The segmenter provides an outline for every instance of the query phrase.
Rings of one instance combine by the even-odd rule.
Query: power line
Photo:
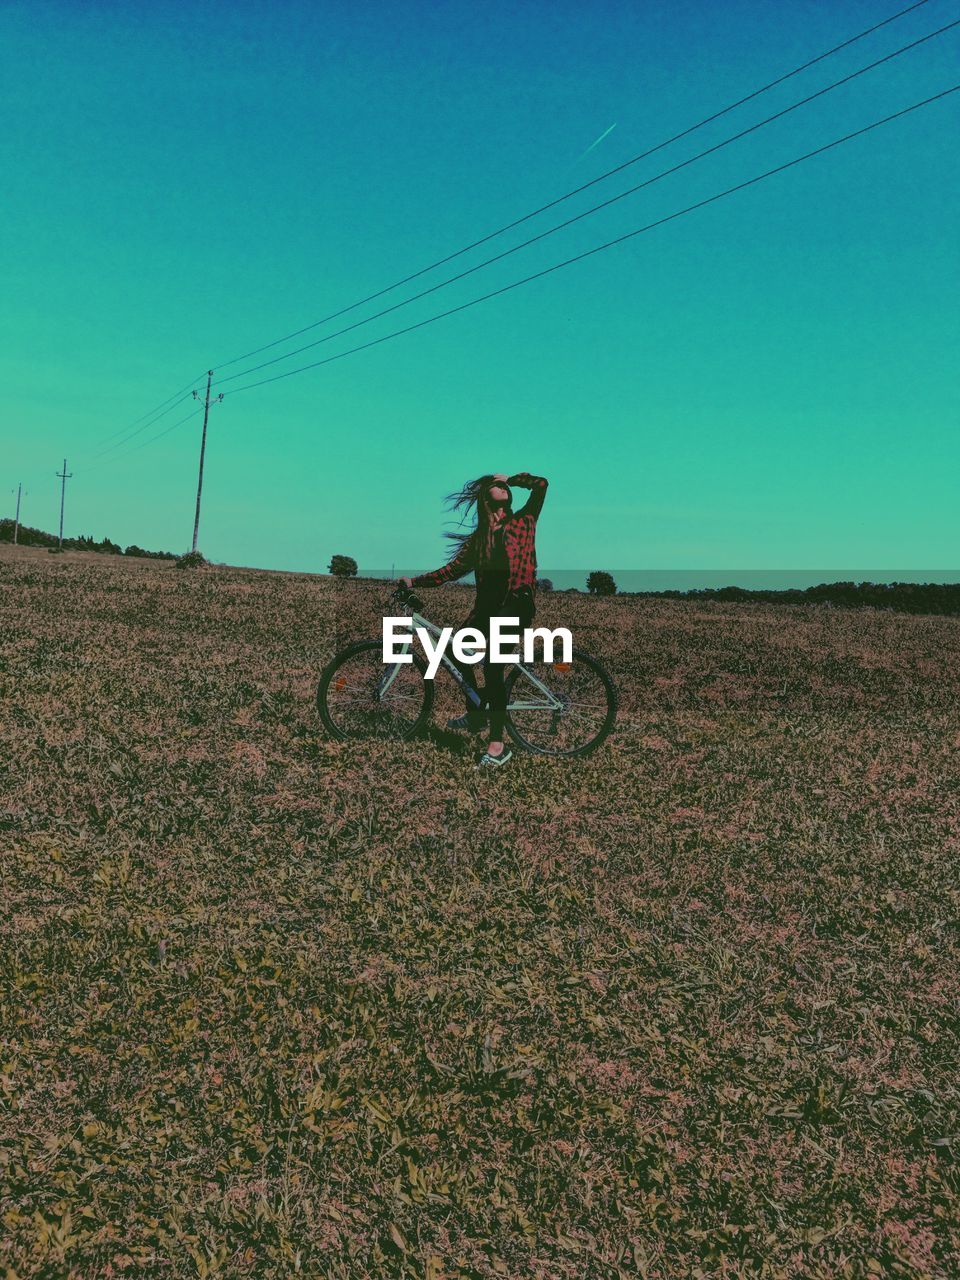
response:
[[[907,44],[731,136],[626,190],[509,248],[443,280],[399,302],[291,351],[217,380],[218,386],[259,371],[333,340],[422,299],[599,212],[751,134],[817,99],[960,25],[958,19]]]
[[[95,462],[104,456],[127,443],[170,413],[192,397],[189,391],[185,394],[180,394],[176,400],[160,413],[158,413],[140,426],[129,432],[114,443],[109,445],[91,458],[90,463]]]
[[[144,421],[161,411],[168,412],[167,406],[176,407],[170,403],[180,397],[179,403],[188,396],[193,386],[202,375],[197,375],[183,387],[158,405],[132,422],[94,443],[105,444],[142,423],[146,424],[140,430],[146,429],[150,424]],[[159,414],[160,418],[165,415]]]
[[[200,408],[196,408],[182,418],[171,424],[156,434],[147,438],[131,448],[126,453],[122,453],[109,460],[111,462],[125,459],[135,452],[164,437],[193,418],[197,417],[202,410]],[[183,397],[187,399],[192,397]]]
[[[198,407],[185,416],[158,433],[137,445],[132,448],[129,453],[135,452],[162,438],[192,419],[198,416],[202,410]]]
[[[421,321],[326,358],[226,392],[226,396],[253,389],[334,362],[361,351],[366,350],[454,315],[611,248],[750,187],[924,107],[960,91],[960,83],[831,141],[762,173],[686,207],[523,278]]]
[[[221,364],[219,368],[225,368],[290,340],[312,329],[329,322],[414,280],[434,269],[451,261],[562,203],[676,142],[799,74],[925,5],[929,0],[916,0],[916,2],[836,45],[748,94],[668,139],[645,151],[537,209],[458,250],[372,294],[297,331]],[[321,343],[342,335],[361,325],[381,317],[476,271],[553,233],[558,230],[611,204],[675,171],[736,140],[752,130],[746,130],[694,158],[659,175],[649,181],[597,206],[576,218],[560,224],[504,253],[493,257],[473,268],[457,275],[394,306],[383,310],[356,325],[351,325],[319,341]],[[187,400],[194,385],[205,375],[199,374],[194,379],[147,413],[112,434],[101,439],[99,443],[107,445],[89,460],[94,463],[148,429]],[[217,381],[224,382],[246,376],[260,368],[284,359],[290,358],[319,343],[311,343],[276,359]],[[166,430],[142,442],[146,445],[167,434]],[[920,40],[889,56],[894,57],[924,41]],[[758,128],[787,112],[781,112],[753,128]],[[810,100],[806,99],[786,109],[792,110]],[[875,66],[879,61],[853,75],[861,74]],[[174,429],[188,419],[181,419],[168,430]],[[821,92],[829,92],[836,84]],[[841,84],[851,77],[836,83]]]
[[[485,235],[450,254],[345,307],[280,338],[213,366],[217,369],[225,369],[332,321],[409,283],[525,223],[677,142],[870,35],[925,5],[930,0],[916,0],[916,2],[838,44],[672,136],[591,180]]]

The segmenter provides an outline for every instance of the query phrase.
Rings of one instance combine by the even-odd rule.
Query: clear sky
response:
[[[97,460],[108,440],[199,373],[337,310],[605,171],[897,10],[907,0],[585,0],[376,3],[30,3],[0,6],[2,337],[0,361],[1,494],[25,482],[24,523],[56,529],[61,459],[69,460],[66,531],[180,551],[191,539],[200,418],[143,445],[188,410],[185,406]],[[331,365],[228,398],[211,411],[200,547],[210,559],[275,568],[324,569],[332,552],[352,554],[364,568],[431,568],[443,558],[441,496],[479,472],[530,470],[552,481],[539,535],[541,565],[593,568],[960,568],[958,128],[960,93],[777,177],[491,302]],[[438,294],[259,374],[281,372],[426,317],[689,204],[959,81],[960,27],[680,173]],[[935,0],[686,140],[527,225],[536,232],[653,174],[958,16],[956,5]],[[248,362],[254,364],[328,333],[330,325]]]

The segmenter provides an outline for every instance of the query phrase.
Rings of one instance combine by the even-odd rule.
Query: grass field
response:
[[[429,741],[378,747],[330,742],[320,734],[313,699],[317,673],[339,643],[377,631],[383,586],[221,568],[185,573],[165,564],[1,547],[0,560],[2,755],[0,965],[0,1276],[75,1278],[175,1276],[489,1278],[957,1276],[960,1272],[960,964],[960,620],[819,609],[542,596],[539,619],[563,623],[610,667],[622,691],[621,722],[608,744],[586,762],[524,757],[492,776],[475,771],[469,745],[437,732]],[[454,587],[428,597],[439,621],[462,617],[467,597]]]

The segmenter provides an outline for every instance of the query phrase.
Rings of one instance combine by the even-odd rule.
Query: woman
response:
[[[475,627],[485,635],[489,653],[491,617],[518,617],[521,630],[529,626],[534,616],[534,591],[537,565],[535,546],[536,521],[543,505],[548,481],[524,472],[508,477],[502,474],[482,476],[447,499],[454,509],[476,510],[476,525],[469,533],[447,535],[460,544],[454,557],[438,570],[401,581],[408,587],[434,586],[460,578],[472,570],[476,573],[477,594],[474,606],[464,626]],[[468,698],[466,714],[448,722],[449,728],[479,732],[489,722],[489,742],[480,766],[502,766],[512,757],[512,752],[504,747],[503,732],[506,714],[505,665],[484,659],[486,711],[475,708]],[[510,485],[530,490],[530,497],[520,511],[513,513]],[[475,665],[464,664],[460,668],[471,687],[477,690]]]

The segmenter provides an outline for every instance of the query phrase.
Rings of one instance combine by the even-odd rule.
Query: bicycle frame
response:
[[[535,701],[523,700],[510,702],[506,711],[535,710],[557,712],[563,711],[563,703],[527,668],[519,661],[515,666],[543,697]],[[441,663],[475,706],[482,706],[482,698],[467,682],[460,670],[444,652],[441,656]],[[382,699],[393,683],[403,663],[397,662],[385,668],[384,674],[377,686],[377,697]],[[415,610],[403,606],[403,612],[411,617],[415,629],[422,627],[438,638],[441,633],[441,629]],[[404,653],[409,653],[412,648],[412,638],[401,646]]]

